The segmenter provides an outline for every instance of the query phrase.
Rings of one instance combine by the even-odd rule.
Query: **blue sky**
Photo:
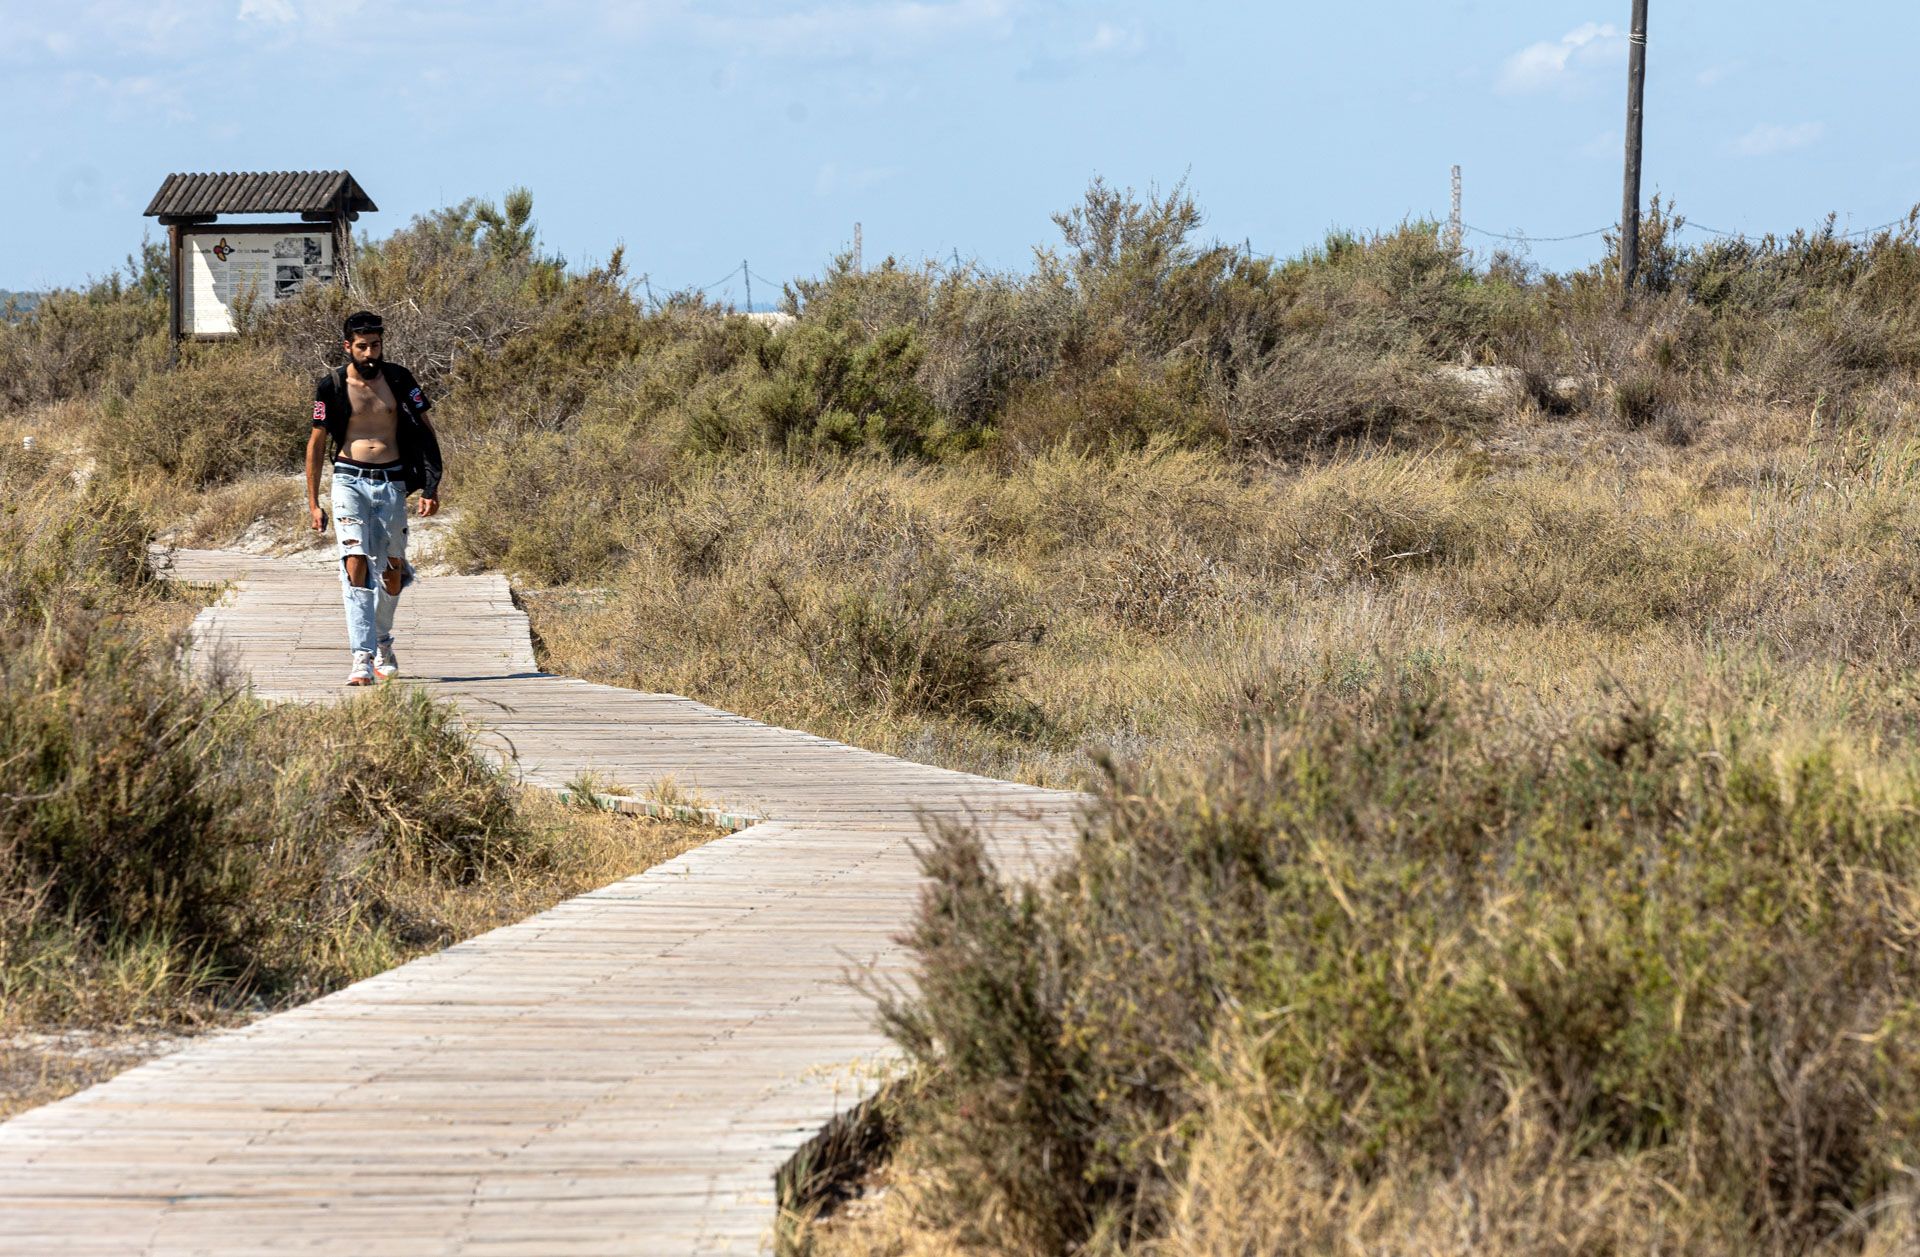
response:
[[[617,242],[657,290],[713,282],[745,259],[764,277],[815,273],[863,221],[866,257],[964,257],[1020,269],[1094,175],[1141,189],[1188,179],[1216,237],[1294,253],[1335,225],[1367,230],[1446,211],[1449,164],[1465,167],[1465,221],[1483,229],[1553,237],[1599,227],[1618,215],[1627,0],[1441,0],[1345,4],[1034,0],[562,0],[556,3],[318,0],[0,0],[0,134],[10,158],[0,235],[0,289],[72,284],[112,268],[140,240],[148,197],[171,170],[349,168],[382,208],[360,225],[377,236],[440,204],[529,185],[543,242],[576,263],[602,259]],[[1808,224],[1834,209],[1850,227],[1875,227],[1920,201],[1920,77],[1910,67],[1920,19],[1914,0],[1865,0],[1846,6],[1652,0],[1647,188],[1676,196],[1682,212],[1720,229],[1756,231]],[[1536,243],[1534,260],[1562,267],[1591,259],[1599,242]]]

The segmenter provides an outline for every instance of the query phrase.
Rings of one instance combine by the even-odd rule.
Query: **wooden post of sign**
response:
[[[182,330],[182,232],[179,224],[170,222],[167,226],[169,246],[169,366],[177,364]]]

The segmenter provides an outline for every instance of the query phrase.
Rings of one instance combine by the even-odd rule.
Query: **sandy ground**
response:
[[[0,1120],[91,1086],[129,1068],[178,1050],[203,1032],[246,1021],[245,1015],[187,1031],[176,1025],[163,1028],[151,1026],[24,1031],[0,1036]]]

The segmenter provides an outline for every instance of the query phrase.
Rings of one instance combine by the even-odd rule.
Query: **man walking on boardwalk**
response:
[[[346,685],[363,687],[399,674],[392,630],[398,596],[414,581],[406,556],[408,494],[420,490],[419,515],[427,518],[438,511],[442,462],[437,439],[425,416],[430,404],[409,370],[383,359],[383,323],[379,315],[364,311],[347,316],[343,330],[348,363],[317,381],[305,466],[311,528],[324,533],[328,517],[318,501],[322,449],[330,445],[333,462],[331,498],[352,662]]]

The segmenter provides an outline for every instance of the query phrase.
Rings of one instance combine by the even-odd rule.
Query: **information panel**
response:
[[[333,240],[330,231],[273,230],[269,231],[215,231],[184,233],[182,239],[185,267],[181,317],[182,331],[188,335],[230,335],[236,331],[235,307],[250,299],[261,307],[296,297],[307,285],[331,282],[334,272]]]

